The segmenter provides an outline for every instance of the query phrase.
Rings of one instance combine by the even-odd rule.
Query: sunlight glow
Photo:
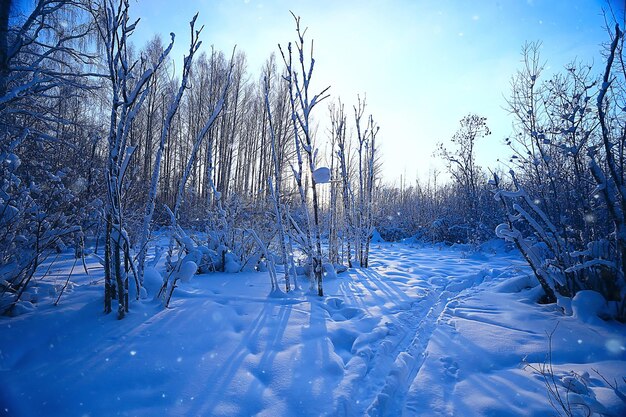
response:
[[[384,176],[387,181],[397,181],[402,176],[410,181],[419,176],[425,179],[434,168],[441,173],[446,168],[434,154],[436,141],[447,143],[458,127],[459,119],[471,112],[485,116],[493,134],[477,144],[478,163],[485,167],[495,167],[497,159],[507,152],[502,142],[511,133],[512,121],[505,108],[511,77],[520,64],[520,48],[525,41],[541,40],[543,56],[551,69],[558,70],[575,58],[601,64],[600,45],[607,40],[602,12],[605,1],[596,0],[566,1],[529,1],[475,2],[410,0],[322,1],[317,2],[274,0],[168,2],[164,0],[139,0],[133,6],[134,13],[141,18],[136,43],[140,44],[158,32],[164,39],[171,30],[177,33],[177,41],[173,57],[180,61],[188,38],[188,21],[196,11],[200,12],[198,22],[205,25],[202,35],[205,50],[210,45],[228,52],[235,45],[247,54],[249,74],[255,79],[263,63],[272,52],[278,53],[277,43],[285,44],[294,39],[294,26],[289,10],[300,16],[309,36],[313,39],[316,65],[313,81],[316,91],[330,84],[332,101],[340,96],[350,110],[358,94],[367,95],[368,108],[381,127],[380,136]],[[327,111],[325,103],[317,108],[318,136],[326,136]]]

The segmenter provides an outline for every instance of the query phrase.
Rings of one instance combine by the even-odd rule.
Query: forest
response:
[[[375,270],[380,242],[410,241],[444,248],[457,247],[474,254],[496,241],[519,256],[519,268],[527,268],[528,286],[537,288],[533,306],[551,306],[562,315],[572,315],[573,300],[601,300],[601,319],[622,330],[626,315],[626,72],[624,49],[624,18],[608,10],[604,61],[588,64],[581,56],[553,75],[544,76],[547,60],[539,42],[529,42],[521,47],[521,65],[512,76],[505,103],[513,126],[498,167],[480,167],[476,161],[476,144],[491,134],[487,118],[471,112],[460,120],[455,134],[432,155],[444,162],[449,181],[433,176],[391,185],[383,180],[379,141],[385,140],[384,128],[369,110],[367,96],[335,97],[331,83],[316,79],[314,45],[304,17],[293,14],[293,40],[278,40],[277,52],[268,57],[260,73],[251,73],[244,50],[223,51],[208,47],[197,15],[189,18],[190,42],[180,63],[170,56],[176,37],[155,37],[143,45],[134,44],[134,33],[142,20],[132,20],[130,0],[36,0],[26,16],[13,13],[13,1],[4,1],[0,7],[0,309],[5,324],[31,314],[39,303],[72,304],[72,274],[90,276],[95,290],[89,292],[101,316],[127,320],[147,302],[159,312],[175,311],[178,297],[189,297],[185,286],[200,276],[222,276],[229,287],[249,273],[267,280],[262,297],[317,297],[325,307],[333,299],[326,287],[347,272]],[[380,395],[376,407],[367,409],[370,415],[393,415],[398,409],[384,409]],[[59,280],[52,275],[56,265],[71,265],[71,271]],[[217,410],[189,409],[196,415],[231,415]],[[618,372],[624,370],[623,351],[617,359]],[[44,297],[41,288],[47,282],[54,282]],[[320,127],[322,115],[330,124]],[[343,415],[357,415],[359,407]]]

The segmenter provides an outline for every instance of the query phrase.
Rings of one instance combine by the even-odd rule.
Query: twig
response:
[[[74,261],[73,265],[69,274],[64,285],[61,290],[58,297],[54,303],[55,304],[52,305],[57,306],[64,291],[68,285],[70,279],[72,275],[74,269],[78,260],[78,258],[75,258]]]
[[[54,259],[52,261],[49,265],[45,272],[39,279],[39,280],[43,280],[48,274],[52,266],[55,262],[57,259],[59,255],[59,253],[57,252]],[[45,259],[44,260],[45,262]]]

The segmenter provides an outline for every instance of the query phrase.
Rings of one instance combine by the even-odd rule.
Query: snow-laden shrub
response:
[[[69,168],[57,171],[53,173],[49,171],[50,166],[43,162],[29,160],[27,164],[22,164],[20,158],[10,148],[0,149],[0,266],[0,312],[14,313],[13,309],[25,293],[34,274],[46,253],[53,250],[64,251],[68,245],[75,247],[77,255],[81,255],[82,239],[79,214],[81,206],[74,193],[66,184],[70,181]]]
[[[607,66],[602,80],[594,79],[590,66],[575,62],[566,66],[566,71],[541,83],[542,66],[539,56],[540,44],[527,44],[523,50],[524,68],[513,77],[509,109],[516,119],[516,133],[507,141],[513,153],[510,159],[510,184],[504,184],[497,174],[493,176],[494,195],[505,211],[505,222],[495,229],[498,236],[515,243],[528,262],[545,292],[544,302],[556,302],[559,297],[576,297],[581,291],[592,290],[617,307],[612,309],[613,317],[626,321],[626,283],[625,279],[626,241],[626,200],[624,196],[624,158],[615,153],[624,146],[622,106],[622,78],[611,76],[614,59],[621,59],[623,40],[621,30],[617,27],[609,49]],[[615,72],[623,71],[623,67],[617,66]],[[616,89],[609,88],[612,82]]]
[[[410,186],[382,185],[376,191],[374,225],[386,241],[397,241],[418,235],[420,240],[436,243],[443,242],[450,244],[460,243],[479,244],[495,237],[494,230],[501,217],[501,206],[497,205],[493,199],[486,181],[479,182],[476,187],[477,199],[474,211],[467,211],[465,192],[454,184],[437,184],[436,178],[429,178],[425,181],[417,180],[415,184]]]

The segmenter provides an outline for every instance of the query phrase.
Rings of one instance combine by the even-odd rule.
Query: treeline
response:
[[[440,142],[433,157],[439,158],[444,162],[445,172],[432,171],[426,179],[416,179],[412,184],[402,180],[399,185],[381,185],[377,191],[377,219],[375,223],[382,237],[387,240],[397,240],[407,238],[413,238],[430,242],[457,243],[477,245],[495,237],[495,229],[504,216],[501,207],[495,201],[489,186],[489,172],[476,164],[476,141],[484,140],[490,133],[486,118],[473,114],[469,114],[460,120],[457,132],[450,138],[451,148],[447,148]]]

